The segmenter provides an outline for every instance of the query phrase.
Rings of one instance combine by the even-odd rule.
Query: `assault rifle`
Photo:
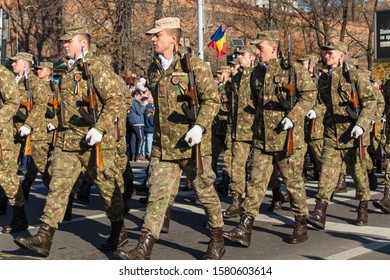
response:
[[[20,104],[21,106],[25,107],[27,112],[27,115],[26,120],[33,108],[33,101],[32,94],[30,86],[30,81],[28,77],[28,68],[25,72],[24,77],[24,84],[25,88],[27,91],[27,100],[25,101],[21,101]],[[24,153],[25,156],[32,155],[31,136],[32,136],[31,133],[26,136],[25,148]]]
[[[194,124],[198,115],[198,105],[196,89],[194,74],[191,67],[190,60],[190,55],[187,48],[184,35],[183,34],[184,50],[184,56],[182,60],[182,66],[184,72],[188,73],[189,81],[188,87],[184,94],[188,104],[183,104],[183,111],[186,112],[190,111],[192,113],[186,115],[191,119]],[[196,165],[196,171],[197,175],[203,175],[203,165],[201,155],[201,142],[193,146],[193,152],[195,157]],[[190,137],[189,142],[193,141]]]
[[[87,84],[88,96],[83,96],[83,100],[88,103],[88,107],[90,114],[87,113],[87,116],[84,112],[86,111],[79,111],[83,117],[93,125],[95,125],[97,121],[98,116],[97,99],[98,98],[93,85],[92,77],[89,72],[88,67],[88,63],[85,59],[83,46],[81,48],[82,60],[82,71],[83,79],[87,80]],[[101,144],[100,142],[94,145],[95,151],[95,155],[97,172],[103,171],[104,169],[103,155],[102,154]]]
[[[347,112],[352,119],[357,120],[359,116],[360,112],[360,108],[359,101],[358,93],[356,89],[355,84],[352,78],[352,74],[349,65],[348,60],[348,56],[346,56],[345,65],[345,67],[347,71],[347,75],[348,81],[351,85],[351,92],[349,96],[349,102],[352,106],[352,110],[350,106],[347,106]],[[358,139],[359,145],[359,156],[361,161],[362,161],[366,158],[365,151],[363,143],[363,135],[360,135]]]
[[[54,118],[56,115],[57,117],[58,107],[58,103],[59,105],[58,98],[58,93],[54,80],[53,71],[52,71],[50,83],[50,87],[52,92],[53,92],[53,99],[50,101],[48,101],[48,104],[53,107]],[[54,129],[53,134],[51,146],[54,148],[57,140],[57,129]]]
[[[293,54],[291,48],[291,38],[289,34],[288,37],[288,61],[287,63],[289,71],[289,77],[288,84],[283,84],[282,87],[285,90],[287,99],[288,107],[286,108],[287,110],[287,114],[291,111],[295,104],[296,100],[296,93],[295,72],[295,68],[293,64]],[[294,146],[293,141],[293,128],[291,128],[287,130],[286,148],[286,157],[290,157],[293,153]]]

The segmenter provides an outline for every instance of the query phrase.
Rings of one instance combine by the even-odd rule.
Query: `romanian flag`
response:
[[[224,30],[222,29],[222,25],[220,25],[218,29],[216,31],[210,38],[211,42],[208,45],[208,47],[210,47],[217,51],[217,56],[219,60],[226,52],[226,35],[225,33],[228,27]]]

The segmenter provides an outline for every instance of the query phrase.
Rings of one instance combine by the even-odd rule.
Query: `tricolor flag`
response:
[[[217,56],[219,60],[226,52],[226,35],[225,33],[228,27],[224,30],[222,29],[222,25],[220,25],[218,29],[216,31],[210,38],[211,42],[208,45],[208,47],[210,47],[217,51]]]

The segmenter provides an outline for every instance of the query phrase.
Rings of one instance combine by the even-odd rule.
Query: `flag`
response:
[[[217,56],[219,60],[226,52],[226,35],[225,33],[228,27],[224,30],[222,29],[222,25],[220,25],[218,29],[216,31],[210,38],[211,42],[208,45],[208,47],[210,47],[217,51]]]

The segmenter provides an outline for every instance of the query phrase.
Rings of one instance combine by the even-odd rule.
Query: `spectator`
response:
[[[131,70],[129,69],[125,71],[125,76],[123,78],[126,83],[126,85],[127,85],[129,89],[130,87],[135,85],[136,78],[136,74],[133,74]]]
[[[154,112],[155,110],[152,98],[149,98],[146,107],[144,114],[144,123],[145,121],[144,132],[145,137],[144,146],[144,154],[147,160],[148,159],[150,158],[152,146],[154,126]],[[148,95],[151,97],[151,94]]]

